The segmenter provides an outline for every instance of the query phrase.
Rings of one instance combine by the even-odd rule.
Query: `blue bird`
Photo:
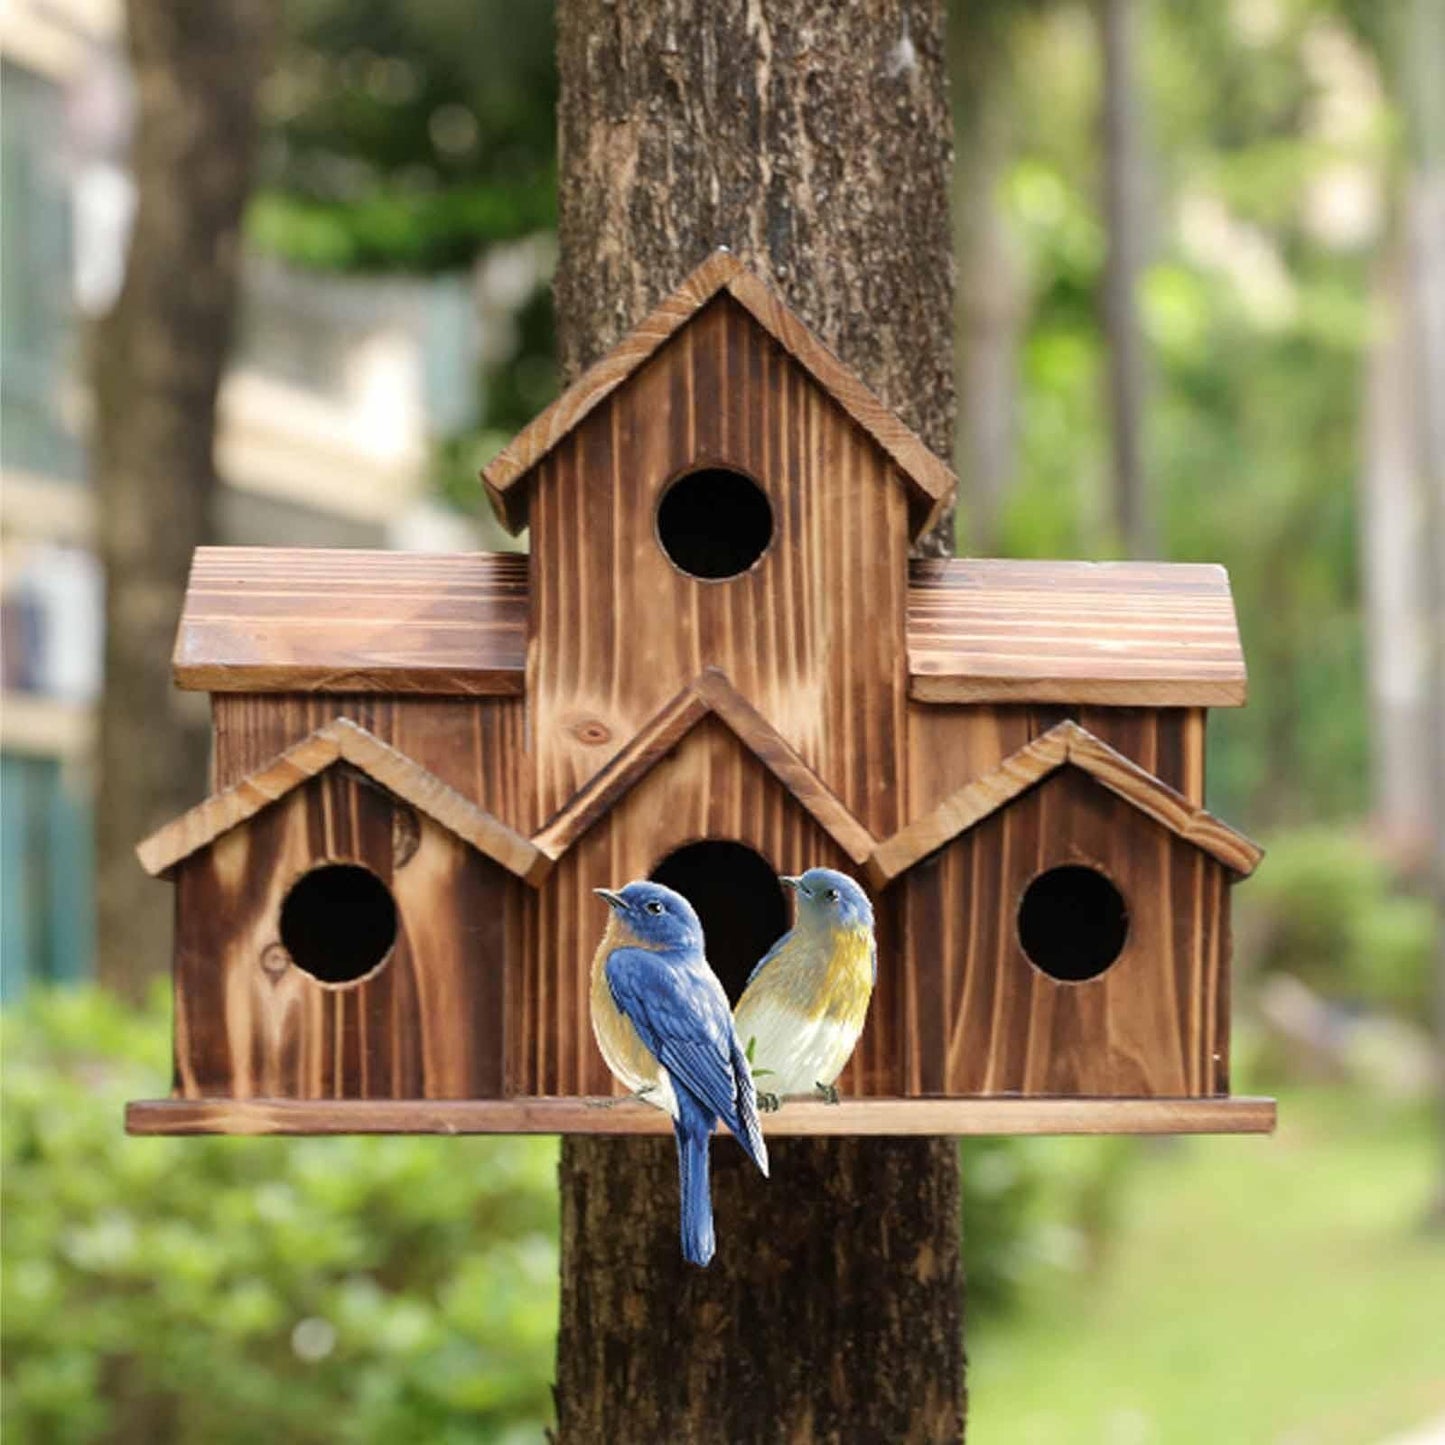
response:
[[[619,891],[595,889],[613,911],[594,959],[591,995],[592,1024],[600,1049],[613,1074],[633,1092],[671,1114],[676,1135],[680,1180],[682,1253],[690,1262],[705,1267],[713,1256],[715,1245],[709,1174],[709,1140],[715,1124],[721,1118],[765,1177],[768,1172],[767,1154],[758,1119],[756,1093],[746,1058],[736,1034],[724,989],[706,961],[701,923],[687,899],[661,884],[633,881]]]
[[[866,1019],[877,972],[873,909],[863,889],[845,874],[817,867],[799,876],[780,879],[797,894],[796,926],[775,943],[750,976],[735,1012],[735,1026],[758,1078],[767,1084],[761,1101],[765,1109],[777,1108],[782,1096],[818,1092],[830,1103],[839,1102],[835,1082],[852,1055]]]

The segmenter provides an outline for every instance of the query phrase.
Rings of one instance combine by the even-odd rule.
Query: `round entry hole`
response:
[[[360,979],[377,967],[391,950],[397,936],[397,913],[393,896],[381,879],[367,868],[352,864],[325,864],[305,873],[290,890],[282,905],[280,923],[281,941],[296,966],[326,984],[343,984]]]
[[[702,923],[708,961],[721,981],[730,1001],[736,1003],[754,967],[789,926],[788,906],[776,872],[762,856],[739,842],[708,840],[687,845],[668,855],[654,871],[651,878],[681,893],[693,905]]]
[[[672,563],[686,575],[706,580],[721,580],[741,575],[760,559],[772,540],[774,522],[770,503],[760,487],[745,474],[730,469],[711,467],[690,472],[677,479],[665,492],[658,505],[656,524],[659,542]]]
[[[1121,954],[1128,934],[1128,909],[1122,894],[1106,876],[1092,868],[1076,864],[1051,868],[1033,879],[1024,893],[1018,909],[1018,936],[1023,950],[1034,965],[1050,977],[1067,982],[1085,981],[1101,975]]]

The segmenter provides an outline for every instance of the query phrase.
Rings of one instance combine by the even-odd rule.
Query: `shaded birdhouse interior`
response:
[[[141,863],[175,887],[175,1070],[171,1097],[130,1106],[132,1132],[666,1132],[668,1119],[638,1100],[595,1108],[616,1089],[590,1032],[587,980],[606,911],[592,890],[650,876],[687,895],[701,913],[711,962],[732,999],[792,917],[777,875],[837,867],[866,884],[878,915],[878,985],[837,1105],[792,1100],[766,1122],[769,1133],[1162,1132],[1270,1129],[1273,1102],[1229,1095],[1230,890],[1258,863],[1259,849],[1204,809],[1206,710],[1244,702],[1245,674],[1227,576],[1211,565],[910,559],[909,550],[953,494],[951,473],[744,265],[720,252],[517,437],[483,475],[506,525],[530,533],[529,553],[452,555],[227,548],[196,553],[175,653],[176,684],[212,695],[214,793],[140,845]]]

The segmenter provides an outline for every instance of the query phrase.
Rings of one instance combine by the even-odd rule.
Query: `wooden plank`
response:
[[[1068,755],[1067,733],[1059,726],[1016,751],[988,773],[964,785],[925,816],[915,821],[877,847],[866,863],[869,880],[879,889],[922,859],[997,810],[1065,762]]]
[[[627,744],[531,841],[550,858],[558,858],[690,732],[705,716],[716,715],[792,795],[854,863],[862,863],[873,851],[877,843],[757,710],[740,695],[720,669],[710,668],[667,703]]]
[[[514,993],[509,1035],[517,1050],[516,1088],[527,1094],[584,1094],[608,1091],[612,1083],[592,1034],[588,1009],[588,984],[593,955],[607,919],[607,909],[592,890],[650,876],[674,850],[706,838],[736,842],[757,853],[774,874],[797,873],[817,864],[858,872],[838,845],[721,718],[710,714],[694,726],[663,762],[654,767],[567,850],[536,897],[533,938]],[[846,1090],[870,1094],[900,1093],[896,1001],[900,969],[896,952],[884,958],[863,1037],[841,1085]],[[712,960],[726,984],[732,975],[738,988],[772,941],[768,938],[755,956],[740,960],[740,979],[723,957]],[[737,907],[747,909],[754,901],[740,895]]]
[[[865,864],[871,883],[880,888],[944,845],[1017,799],[1024,791],[1064,765],[1074,766],[1188,843],[1217,859],[1240,876],[1248,876],[1263,856],[1261,848],[1072,721],[1067,719],[1010,756],[990,772],[969,782],[928,813],[880,844]]]
[[[301,785],[280,802],[178,867],[175,987],[177,1092],[188,1097],[394,1098],[498,1096],[505,1087],[506,962],[513,949],[522,884],[438,824],[393,798],[344,762]],[[284,900],[297,880],[321,863],[360,864],[390,891],[396,914],[396,936],[373,941],[381,957],[364,977],[326,983],[299,967],[280,925]]]
[[[337,718],[227,789],[208,798],[143,841],[136,849],[143,866],[154,875],[165,875],[181,861],[254,816],[321,771],[344,759],[402,800],[407,802],[516,875],[535,882],[545,875],[548,861],[535,845],[417,764],[347,719]]]
[[[1227,1057],[1227,1022],[1217,1010],[1228,980],[1227,873],[1219,863],[1077,769],[1058,770],[909,871],[897,884],[904,920],[904,1092],[1142,1097],[1210,1096],[1217,1092],[1221,1060]],[[1050,869],[1083,865],[1104,874],[1122,893],[1128,928],[1119,956],[1097,976],[1081,980],[1053,978],[1028,959],[1019,936],[1018,909],[1031,880]]]
[[[135,1101],[126,1106],[126,1130],[133,1135],[537,1134],[666,1135],[672,1124],[662,1112],[631,1100],[523,1097],[497,1100],[419,1100],[321,1101],[200,1099]],[[844,1098],[836,1107],[813,1101],[793,1101],[763,1119],[769,1137],[850,1135],[905,1136],[1168,1134],[1269,1134],[1276,1128],[1276,1102],[1266,1097],[1199,1099],[985,1098],[956,1099]]]
[[[527,557],[519,555],[478,553],[445,555],[338,549],[203,547],[195,553],[173,660],[176,685],[195,690],[515,695],[523,690],[527,618]]]
[[[1246,700],[1246,670],[1226,571],[1214,565],[1141,562],[1096,563],[947,559],[912,563],[908,607],[909,696],[932,703],[1043,702],[1121,706],[1238,706]]]
[[[1239,876],[1248,876],[1263,858],[1263,848],[1204,809],[1191,804],[1188,799],[1161,783],[1158,779],[1083,729],[1070,726],[1068,741],[1068,760],[1186,841],[1222,862]]]
[[[218,791],[231,786],[338,717],[345,717],[406,756],[464,796],[525,836],[532,833],[538,822],[531,805],[531,769],[526,751],[525,700],[520,697],[450,697],[376,694],[286,693],[221,693],[212,698],[212,789]]]
[[[530,520],[534,552],[527,696],[537,815],[551,819],[673,696],[715,665],[858,822],[876,838],[900,825],[906,700],[907,499],[890,461],[788,355],[728,296],[720,296],[538,463]],[[700,463],[737,469],[756,481],[770,503],[774,524],[772,543],[751,569],[727,581],[701,580],[679,572],[657,543],[656,507],[673,479]]]
[[[726,292],[783,348],[894,463],[913,494],[910,510],[913,535],[926,531],[957,485],[951,470],[754,274],[735,258],[722,250],[707,259],[636,328],[528,425],[482,472],[484,484],[505,523],[516,532],[527,522],[527,479],[533,468],[720,292]]]

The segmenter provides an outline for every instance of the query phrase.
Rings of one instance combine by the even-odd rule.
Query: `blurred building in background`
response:
[[[76,977],[86,970],[92,952],[90,750],[102,669],[103,581],[91,547],[95,510],[85,451],[87,324],[110,306],[120,285],[134,194],[124,165],[131,109],[119,0],[12,0],[0,17],[0,99],[3,151],[0,389],[0,562],[3,566],[0,748],[3,875],[0,886],[0,995],[12,1000],[32,981]],[[246,544],[464,548],[477,542],[471,525],[430,500],[432,441],[475,420],[480,329],[470,276],[425,280],[304,275],[258,258],[247,265],[237,346],[220,396],[218,540]]]

